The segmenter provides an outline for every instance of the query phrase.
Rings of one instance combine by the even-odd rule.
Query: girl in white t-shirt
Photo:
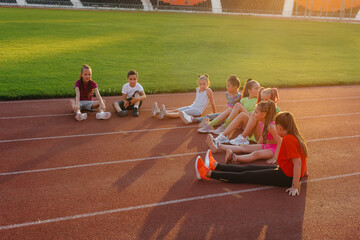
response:
[[[135,118],[139,116],[139,108],[141,107],[142,101],[146,99],[146,95],[143,88],[138,82],[138,73],[134,70],[130,70],[127,75],[127,79],[128,83],[127,83],[123,86],[122,91],[123,100],[113,102],[113,106],[117,112],[117,113],[120,117],[127,116],[128,114],[128,110],[133,110],[132,114]]]
[[[158,103],[154,101],[152,108],[152,116],[154,117],[159,113],[159,119],[162,119],[166,117],[173,118],[179,118],[181,113],[183,112],[191,116],[201,116],[207,105],[208,105],[209,100],[214,114],[216,111],[215,103],[212,90],[209,87],[210,83],[209,81],[209,77],[206,73],[205,75],[198,75],[198,88],[196,88],[196,96],[195,100],[192,105],[184,107],[179,108],[174,110],[167,110],[163,103],[159,109]]]

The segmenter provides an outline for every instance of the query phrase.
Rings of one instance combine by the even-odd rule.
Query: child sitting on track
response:
[[[254,111],[257,100],[258,93],[260,88],[260,84],[256,81],[249,78],[246,82],[243,92],[243,97],[240,101],[240,103],[236,103],[234,107],[232,108],[231,113],[227,116],[223,115],[223,114],[217,117],[209,123],[203,123],[201,127],[197,131],[201,133],[206,133],[213,132],[218,134],[225,130],[226,128],[238,114],[242,112],[246,114],[252,113]],[[226,122],[219,127],[219,128],[214,131],[214,126],[215,126],[224,121]]]
[[[196,178],[209,180],[209,178],[231,183],[249,183],[283,187],[287,187],[286,192],[289,192],[289,195],[294,196],[299,195],[300,191],[300,183],[301,177],[307,176],[307,172],[306,168],[308,152],[305,141],[299,131],[294,118],[292,114],[288,112],[281,112],[276,117],[275,122],[278,134],[283,138],[280,149],[279,154],[277,158],[278,166],[272,166],[266,165],[262,166],[256,165],[248,165],[244,166],[220,164],[214,159],[210,150],[206,153],[205,164],[199,155],[197,158],[195,164]]]
[[[180,118],[180,111],[182,111],[188,115],[193,116],[201,116],[206,107],[210,101],[212,108],[214,114],[216,112],[216,108],[212,90],[209,87],[210,83],[209,81],[209,77],[206,73],[205,75],[198,75],[198,88],[196,88],[196,96],[195,100],[192,105],[184,107],[179,108],[174,110],[167,110],[163,103],[159,109],[158,103],[154,101],[152,108],[152,116],[155,117],[159,113],[159,119],[164,119],[165,117],[174,118]]]
[[[122,90],[122,94],[123,100],[113,102],[113,106],[117,113],[119,117],[127,116],[128,114],[128,110],[133,110],[132,114],[135,118],[139,116],[139,109],[142,105],[142,101],[146,99],[146,95],[143,88],[138,82],[138,73],[134,70],[130,70],[127,75],[127,79],[128,83],[124,84]]]
[[[220,113],[209,114],[203,117],[195,117],[188,115],[184,112],[179,112],[181,120],[186,124],[193,123],[199,123],[204,122],[201,124],[207,123],[212,120],[221,115],[225,116],[225,118],[230,114],[232,109],[236,103],[237,103],[241,100],[242,96],[242,94],[238,92],[239,89],[241,84],[239,79],[234,75],[231,75],[227,80],[227,92],[225,92],[225,96],[227,101],[227,107],[228,107],[224,112]]]
[[[81,69],[80,79],[75,82],[75,89],[76,95],[75,100],[70,100],[71,105],[74,112],[76,113],[75,118],[77,121],[81,121],[87,119],[87,113],[81,113],[82,110],[93,111],[98,108],[100,108],[100,112],[96,114],[96,119],[106,119],[110,118],[111,114],[110,112],[104,112],[106,107],[102,98],[99,92],[96,82],[92,80],[91,75],[92,77],[92,71],[89,65],[84,64]],[[97,96],[98,101],[93,101],[93,90],[95,90],[96,98]]]
[[[235,146],[220,144],[209,134],[206,141],[212,151],[215,152],[219,149],[226,151],[226,163],[237,162],[251,162],[260,159],[268,159],[266,163],[275,163],[280,145],[281,139],[276,130],[274,120],[276,113],[275,103],[272,101],[265,101],[257,104],[255,111],[255,116],[258,121],[262,123],[263,127],[261,136],[258,144]],[[244,155],[236,155],[232,152],[239,153],[247,153]]]

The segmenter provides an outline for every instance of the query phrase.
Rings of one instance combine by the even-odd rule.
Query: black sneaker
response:
[[[135,117],[138,117],[139,115],[138,108],[134,108],[133,111],[132,115]]]
[[[128,111],[126,110],[122,110],[124,111],[120,111],[116,114],[119,114],[117,115],[121,117],[128,116]]]

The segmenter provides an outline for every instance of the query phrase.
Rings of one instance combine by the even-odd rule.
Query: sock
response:
[[[197,123],[198,123],[202,122],[203,118],[201,117],[192,117],[192,122]]]
[[[77,109],[76,114],[80,114],[79,113],[81,114],[81,111],[79,109],[78,111]]]
[[[228,118],[228,120],[227,118],[224,124],[225,127],[228,127],[232,121],[232,120]]]
[[[213,126],[213,127],[218,125],[220,122],[219,120],[215,118],[215,119],[210,122],[209,125],[209,126]]]
[[[134,108],[138,108],[137,104],[136,106],[135,104]]]

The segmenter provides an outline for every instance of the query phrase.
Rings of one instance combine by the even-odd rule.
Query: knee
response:
[[[140,93],[139,92],[135,92],[134,95],[134,97],[139,97],[140,95]]]

